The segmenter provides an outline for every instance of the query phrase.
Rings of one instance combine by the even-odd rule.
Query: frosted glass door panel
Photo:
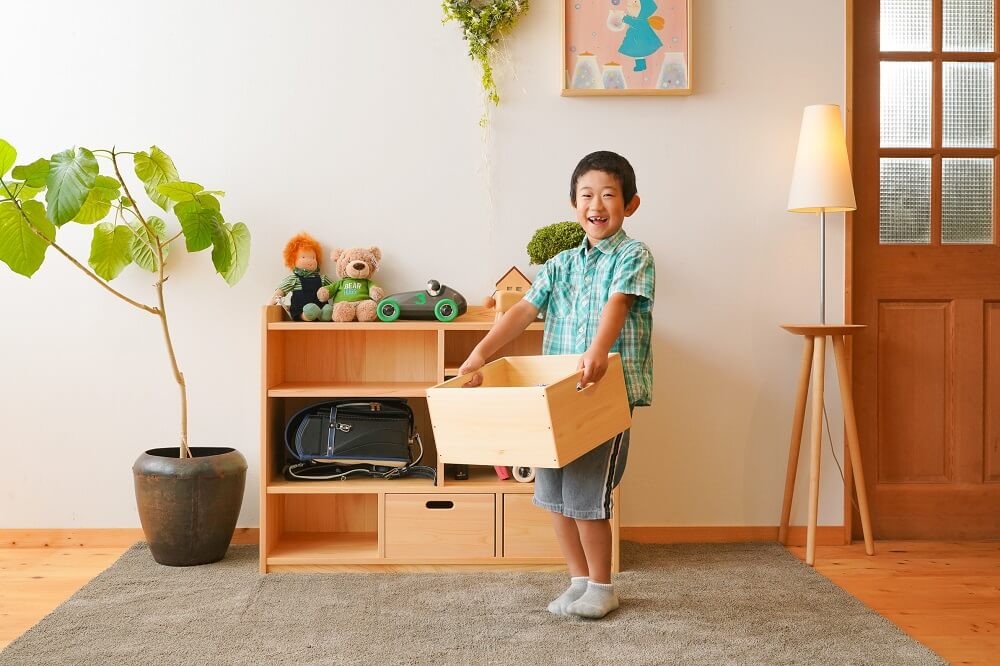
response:
[[[942,242],[953,244],[976,244],[991,243],[993,239],[993,160],[986,158],[965,159],[945,158],[942,162]]]
[[[880,142],[882,147],[930,147],[931,137],[931,62],[881,62]]]
[[[932,15],[931,0],[881,0],[880,35],[880,50],[885,51],[931,51],[931,19]]]
[[[994,37],[993,0],[943,0],[943,51],[988,52],[993,50]]]
[[[930,186],[931,160],[923,158],[882,158],[880,162],[880,217],[879,228],[880,242],[884,244],[926,244],[930,242]]]
[[[948,147],[993,148],[994,136],[994,63],[966,62],[943,62],[943,146]]]

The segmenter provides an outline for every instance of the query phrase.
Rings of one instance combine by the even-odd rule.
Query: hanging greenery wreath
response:
[[[500,101],[493,74],[491,61],[501,37],[512,30],[518,19],[528,8],[529,0],[442,0],[444,15],[443,24],[453,20],[460,22],[463,28],[463,36],[469,45],[469,55],[482,67],[482,84],[486,98],[495,105]],[[486,123],[484,117],[480,124]]]

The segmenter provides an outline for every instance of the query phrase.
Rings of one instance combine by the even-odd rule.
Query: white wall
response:
[[[568,178],[578,158],[595,149],[611,149],[626,155],[636,168],[642,207],[625,228],[652,248],[657,264],[654,407],[637,411],[623,497],[624,525],[775,525],[778,521],[801,341],[777,328],[780,323],[817,320],[817,226],[814,216],[784,213],[802,106],[844,100],[844,8],[835,0],[694,0],[695,95],[687,98],[560,98],[560,2],[537,0],[507,44],[512,66],[501,69],[501,108],[492,116],[488,171],[484,168],[477,72],[454,24],[441,26],[439,2],[245,1],[147,3],[62,1],[24,4],[8,16],[3,42],[9,74],[22,68],[0,103],[0,135],[19,148],[20,164],[74,145],[139,150],[156,143],[174,157],[183,178],[227,191],[223,210],[228,220],[248,222],[255,252],[246,278],[232,290],[213,274],[208,256],[175,254],[168,296],[178,354],[189,385],[192,443],[237,446],[251,462],[241,526],[258,525],[260,307],[283,274],[280,250],[288,237],[305,228],[326,245],[379,244],[386,255],[380,282],[390,290],[407,290],[436,276],[478,302],[511,263],[528,268],[524,247],[534,228],[569,217]],[[0,266],[4,304],[1,329],[0,527],[137,527],[130,467],[145,447],[176,445],[177,397],[156,319],[114,299],[53,252],[31,283]],[[839,214],[829,226],[828,321],[842,321],[843,227]],[[825,443],[820,524],[842,523],[842,485]],[[115,282],[123,292],[151,301],[151,276],[132,268]],[[60,243],[85,260],[89,230],[70,224],[61,231]],[[793,522],[805,521],[806,439]],[[836,451],[842,451],[837,398],[829,396]]]

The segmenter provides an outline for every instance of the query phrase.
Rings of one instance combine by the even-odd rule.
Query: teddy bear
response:
[[[348,322],[353,321],[368,322],[377,320],[376,305],[384,296],[383,290],[375,285],[371,278],[378,269],[382,251],[377,247],[373,246],[366,248],[357,247],[347,249],[335,248],[329,257],[336,262],[336,282],[319,290],[318,296],[321,301],[333,303],[332,320],[338,322]]]
[[[293,321],[331,321],[333,307],[319,298],[320,291],[331,284],[330,279],[319,270],[320,258],[322,253],[320,244],[308,234],[300,233],[288,241],[283,252],[283,259],[286,267],[293,271],[282,280],[273,295],[274,302],[280,303],[287,294],[291,293],[289,315]]]

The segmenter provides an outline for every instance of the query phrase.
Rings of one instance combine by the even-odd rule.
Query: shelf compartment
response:
[[[487,334],[489,330],[446,330],[444,334],[445,338],[444,363],[446,376],[454,376],[458,375],[458,369],[475,347]],[[529,328],[517,338],[503,347],[486,361],[489,362],[506,356],[529,356],[541,354],[543,333],[540,327],[536,329]]]
[[[379,537],[379,495],[375,491],[337,494],[268,494],[266,500],[269,517],[269,535],[266,553],[262,553],[268,565],[322,564],[362,560],[376,560],[380,557]]]
[[[469,465],[469,478],[464,480],[456,480],[452,475],[452,464],[446,464],[444,477],[442,485],[450,492],[466,491],[477,489],[481,492],[496,492],[524,494],[532,494],[535,486],[532,482],[526,483],[519,482],[512,478],[504,480],[499,478],[492,466]]]
[[[433,330],[392,330],[297,328],[293,330],[268,330],[266,334],[267,361],[264,384],[270,395],[302,395],[301,391],[317,390],[328,391],[322,395],[340,395],[338,387],[355,392],[360,389],[375,390],[395,389],[413,393],[439,380],[438,359],[438,332]]]
[[[306,533],[284,533],[274,548],[267,556],[267,565],[308,565],[331,564],[369,560],[375,561],[379,559],[378,548],[378,532],[353,533],[349,532],[335,533]]]

